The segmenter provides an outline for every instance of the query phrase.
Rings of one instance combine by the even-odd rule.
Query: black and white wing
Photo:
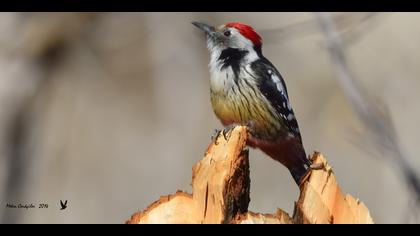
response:
[[[297,121],[290,103],[286,86],[284,81],[281,75],[273,65],[270,61],[263,57],[262,59],[257,60],[251,64],[253,70],[258,79],[258,83],[260,91],[271,104],[275,109],[279,118],[286,128],[288,132],[292,133],[296,137],[298,137],[301,141],[301,137]]]

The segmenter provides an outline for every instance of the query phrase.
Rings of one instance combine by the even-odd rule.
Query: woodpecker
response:
[[[250,26],[237,22],[230,22],[216,28],[203,23],[193,22],[191,23],[206,33],[207,47],[210,53],[210,61],[209,65],[210,75],[210,95],[212,107],[215,114],[224,126],[223,134],[232,129],[236,125],[246,125],[250,136],[247,145],[253,148],[258,148],[275,160],[287,167],[296,182],[299,186],[311,167],[311,162],[306,156],[298,124],[290,102],[285,82],[276,68],[262,53],[262,37]]]

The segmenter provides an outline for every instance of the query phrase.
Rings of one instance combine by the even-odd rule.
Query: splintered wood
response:
[[[339,186],[331,168],[327,163],[325,158],[319,153],[315,153],[312,158],[312,161],[315,165],[319,163],[324,165],[324,170],[313,170],[308,180],[302,185],[300,197],[296,205],[294,219],[295,223],[321,223],[325,224],[330,223],[335,223],[339,224],[348,223],[355,223],[359,224],[366,223],[374,223],[367,208],[364,204],[350,195],[344,195]]]
[[[211,143],[207,150],[203,159],[193,167],[193,175],[192,179],[193,195],[179,191],[172,195],[164,196],[149,206],[146,210],[134,214],[126,223],[131,224],[179,223],[184,224],[206,223],[217,224],[222,223],[245,224],[270,224],[319,223],[374,223],[365,205],[351,196],[343,194],[330,167],[323,156],[319,153],[314,153],[312,160],[314,164],[321,163],[325,166],[320,170],[313,170],[310,175],[301,186],[300,196],[296,204],[293,217],[279,208],[275,214],[267,214],[255,213],[248,211],[250,185],[248,152],[246,148],[247,133],[245,127],[236,127],[226,141],[221,134],[217,139],[215,143]]]

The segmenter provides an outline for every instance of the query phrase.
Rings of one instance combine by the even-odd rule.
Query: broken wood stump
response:
[[[301,192],[298,200],[295,204],[294,214],[291,218],[285,211],[278,209],[275,214],[264,214],[248,211],[250,183],[248,152],[246,148],[247,132],[245,127],[237,126],[226,141],[221,134],[215,142],[210,144],[203,159],[194,166],[192,181],[193,193],[190,194],[180,191],[172,195],[163,196],[143,211],[135,213],[126,223],[131,224],[177,223],[186,224],[207,223],[218,224],[223,223],[246,224],[258,224],[329,223],[374,223],[365,205],[350,195],[343,194],[332,170],[322,155],[316,152],[311,158],[314,164],[323,163],[325,168],[318,170],[313,170],[310,175],[300,187]]]

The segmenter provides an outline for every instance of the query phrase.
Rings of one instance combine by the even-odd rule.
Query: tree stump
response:
[[[164,196],[152,204],[143,211],[135,213],[126,223],[130,224],[181,223],[191,224],[200,223],[218,224],[223,223],[246,224],[272,224],[315,223],[374,223],[365,205],[351,196],[343,194],[330,167],[323,156],[319,153],[315,152],[311,158],[314,163],[324,163],[324,168],[320,170],[313,170],[310,175],[301,186],[301,192],[292,217],[284,211],[278,208],[276,214],[267,214],[255,213],[248,211],[250,183],[248,151],[246,147],[247,132],[245,127],[237,126],[226,141],[221,134],[215,142],[210,144],[203,159],[194,166],[192,180],[193,193],[190,194],[180,191],[172,195]]]

